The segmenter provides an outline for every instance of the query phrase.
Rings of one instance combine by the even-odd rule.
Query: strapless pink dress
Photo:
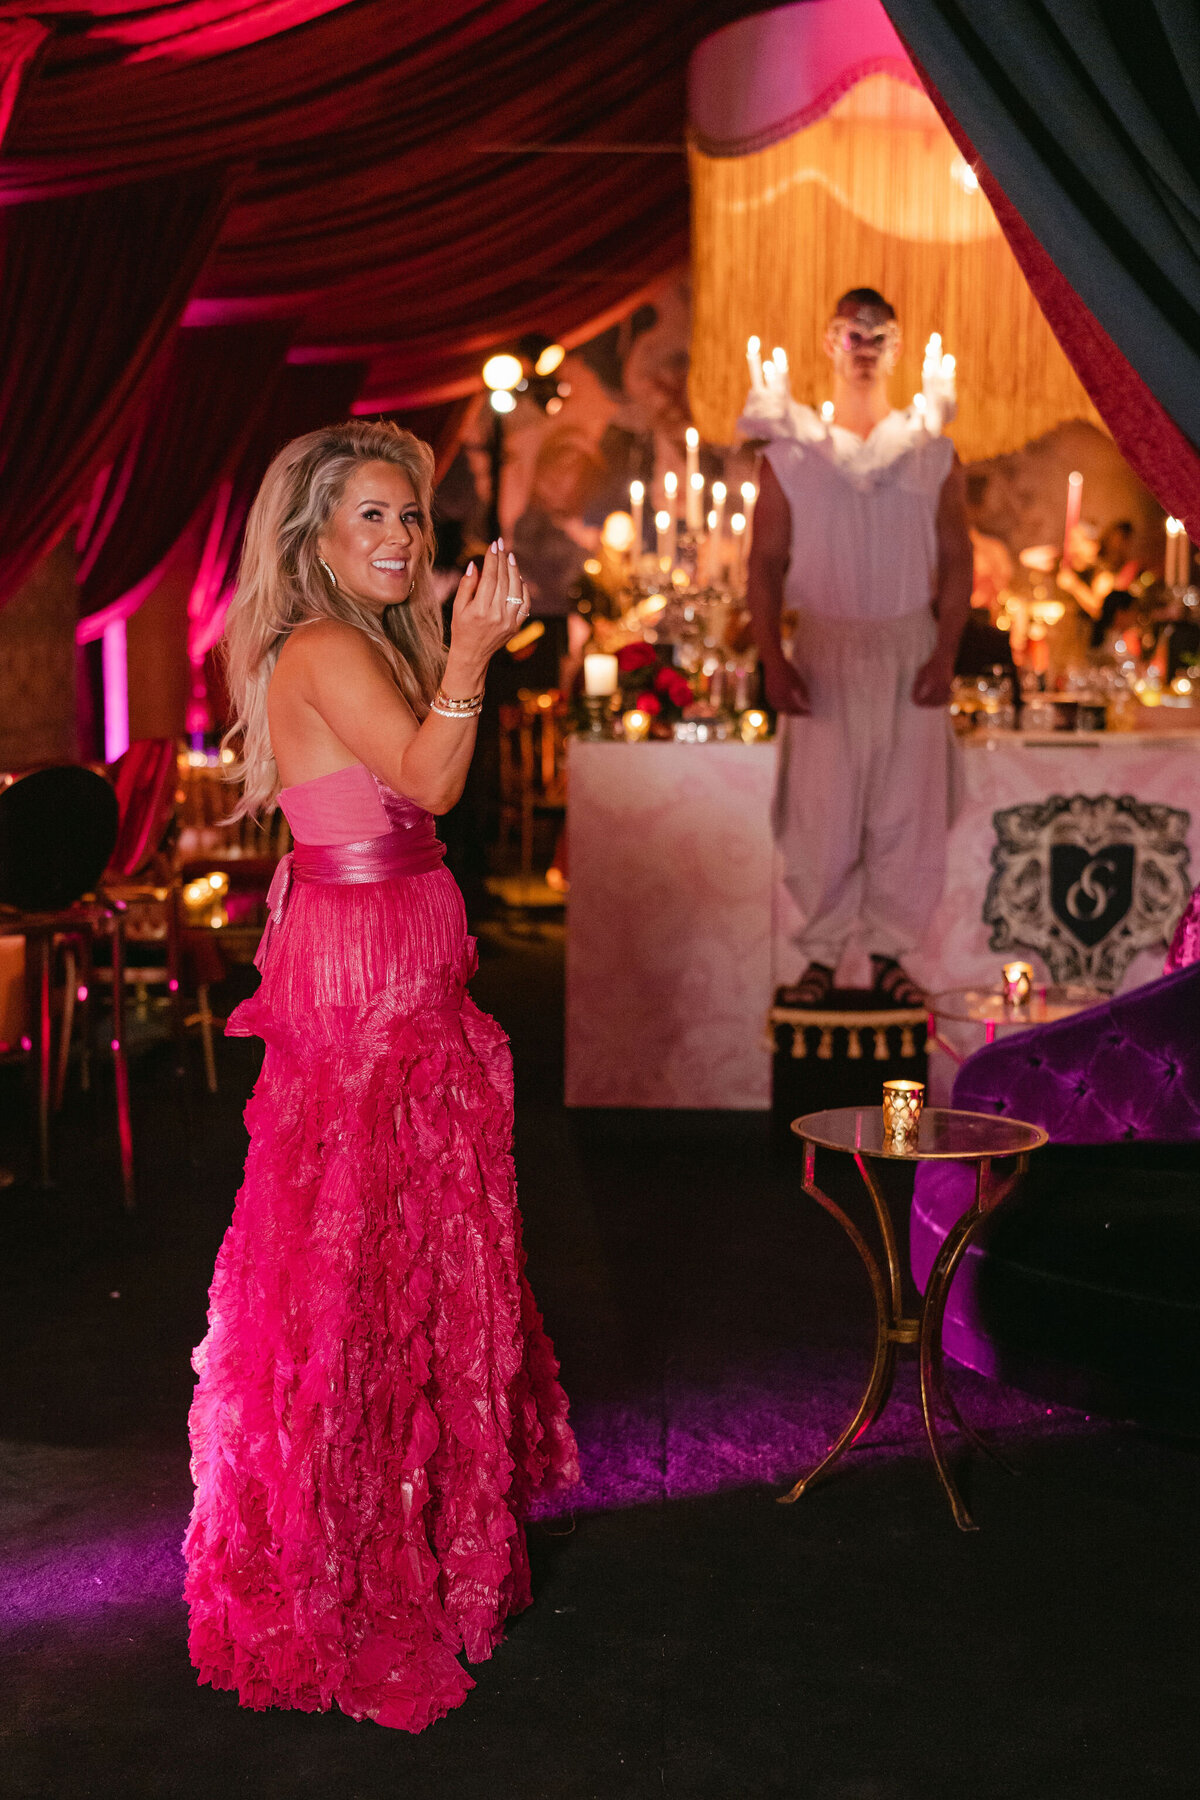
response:
[[[324,1710],[334,1701],[351,1716],[417,1731],[461,1702],[473,1684],[458,1660],[488,1658],[509,1615],[531,1599],[522,1518],[534,1497],[578,1480],[577,1457],[555,1359],[525,1277],[511,1156],[512,1086],[508,1040],[465,993],[474,962],[459,890],[444,867],[430,816],[355,767],[282,793],[297,847],[274,881],[258,992],[231,1015],[229,1032],[263,1037],[267,1055],[246,1115],[251,1138],[244,1180],[216,1267],[190,1422],[196,1500],[185,1544],[191,1656],[202,1682],[237,1691],[245,1706]]]

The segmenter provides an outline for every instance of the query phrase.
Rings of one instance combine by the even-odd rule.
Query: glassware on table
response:
[[[891,1079],[883,1083],[882,1113],[884,1140],[889,1148],[902,1152],[912,1149],[916,1145],[924,1102],[924,1083],[905,1079]]]
[[[1023,961],[1013,961],[1003,965],[1003,987],[1004,999],[1009,1006],[1016,1008],[1026,1005],[1031,995],[1034,971],[1031,965]]]

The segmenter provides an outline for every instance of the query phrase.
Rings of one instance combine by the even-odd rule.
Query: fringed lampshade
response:
[[[1037,306],[976,180],[929,102],[878,0],[803,0],[726,28],[706,41],[694,56],[690,80],[694,284],[691,397],[694,420],[706,441],[729,443],[747,391],[746,342],[755,333],[766,356],[776,344],[787,350],[795,398],[817,405],[830,396],[831,372],[822,349],[823,330],[839,293],[856,286],[876,287],[897,307],[905,343],[892,381],[893,402],[903,407],[920,388],[922,352],[930,332],[939,331],[958,363],[958,415],[952,434],[964,462],[1011,452],[1066,419],[1100,420]]]

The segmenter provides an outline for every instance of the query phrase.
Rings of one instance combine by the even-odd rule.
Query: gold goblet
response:
[[[1015,1009],[1027,1004],[1031,994],[1033,979],[1033,970],[1031,965],[1022,961],[1014,961],[1003,965],[1003,991],[1005,1004]]]

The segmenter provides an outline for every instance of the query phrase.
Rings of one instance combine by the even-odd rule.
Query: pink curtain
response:
[[[287,344],[285,331],[268,325],[178,330],[150,385],[136,427],[115,461],[97,477],[88,512],[78,538],[82,618],[76,634],[80,643],[98,638],[109,623],[133,613],[153,588],[175,546],[213,490],[220,472],[235,461],[254,431],[282,371]]]
[[[153,182],[0,211],[0,583],[0,604],[13,595],[43,553],[65,532],[94,469],[128,430],[155,364],[174,330],[194,280],[219,231],[226,207],[226,183],[209,177]]]

